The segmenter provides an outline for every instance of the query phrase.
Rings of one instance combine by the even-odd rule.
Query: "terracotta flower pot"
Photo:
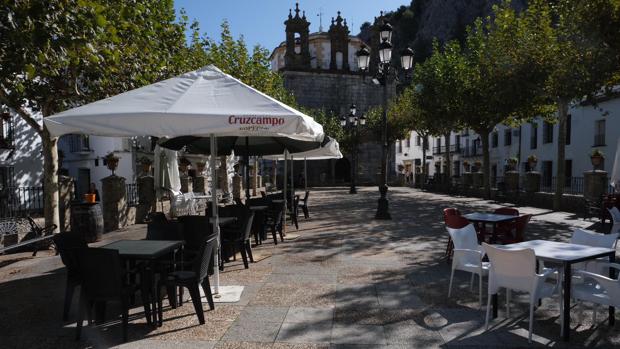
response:
[[[536,167],[537,163],[537,161],[528,161],[529,170],[532,171],[534,171]]]
[[[603,158],[604,157],[600,156],[596,155],[598,156],[591,156],[591,162],[594,167],[600,166],[602,164]]]
[[[143,163],[142,166],[142,170],[144,174],[149,174],[151,171],[152,165],[150,164]]]

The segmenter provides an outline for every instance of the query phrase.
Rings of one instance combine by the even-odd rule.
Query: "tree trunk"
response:
[[[422,164],[422,169],[423,179],[421,185],[420,183],[420,187],[422,190],[425,186],[425,182],[428,175],[426,165],[426,153],[428,145],[427,137],[425,134],[423,137],[423,141],[422,152],[423,156],[421,164]]]
[[[490,174],[490,164],[489,141],[489,135],[490,131],[488,130],[481,130],[477,132],[480,136],[482,142],[483,152],[483,175],[484,191],[484,195],[485,199],[489,199],[491,197]]]
[[[566,126],[568,111],[568,100],[561,98],[558,101],[558,118],[559,122],[558,129],[558,141],[557,164],[556,185],[553,203],[553,209],[559,212],[564,189],[565,175],[565,158],[566,136]]]
[[[446,153],[445,151],[446,170],[445,173],[447,183],[450,188],[451,185],[451,181],[452,183],[451,176],[452,173],[451,168],[451,156],[450,147],[451,145],[450,132],[449,132],[445,134]]]
[[[54,224],[60,228],[59,203],[58,167],[58,161],[57,144],[58,138],[51,138],[47,129],[44,128],[42,136],[42,151],[44,159],[44,209],[45,225],[48,226]]]

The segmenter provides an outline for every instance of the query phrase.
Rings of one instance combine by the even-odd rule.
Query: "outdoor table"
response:
[[[572,265],[581,262],[602,257],[608,257],[611,263],[615,263],[615,249],[602,248],[583,245],[550,241],[542,240],[533,240],[512,244],[494,246],[502,249],[511,250],[528,248],[533,249],[537,259],[554,263],[562,264],[564,269],[563,292],[563,324],[562,333],[564,341],[568,341],[570,328],[570,298],[572,273]],[[613,326],[615,317],[615,311],[614,307],[609,307],[609,325]],[[497,317],[497,294],[492,296],[493,312],[493,317]],[[611,267],[608,275],[613,279],[615,276],[615,272]]]
[[[135,263],[135,261],[140,260],[149,262],[153,262],[159,258],[168,254],[171,254],[174,263],[174,256],[173,252],[182,247],[183,241],[148,240],[120,240],[100,247],[100,248],[114,249],[119,252],[120,257],[131,263]],[[156,309],[155,289],[155,279],[153,273],[153,268],[149,268],[149,278],[153,283],[150,288],[151,295],[144,295],[147,299],[147,304],[152,304],[153,312],[151,316],[147,316],[148,321],[152,317],[152,323],[156,323]]]
[[[497,223],[510,221],[515,220],[520,216],[504,215],[500,214],[477,212],[463,215],[463,217],[471,222],[476,223],[482,223],[482,230],[486,232],[485,228],[487,223],[491,223],[493,228],[491,236],[490,243],[495,243],[496,239],[496,229]]]

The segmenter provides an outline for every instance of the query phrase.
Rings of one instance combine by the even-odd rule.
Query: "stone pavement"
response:
[[[329,188],[311,191],[310,204],[311,220],[300,219],[300,231],[289,230],[288,240],[275,246],[269,241],[254,249],[258,261],[245,270],[239,260],[226,265],[221,284],[246,286],[241,301],[234,304],[217,304],[214,311],[205,311],[206,325],[199,325],[190,302],[174,310],[165,305],[163,326],[156,329],[148,327],[137,307],[131,319],[129,341],[120,345],[120,329],[118,317],[98,326],[86,326],[81,343],[74,341],[75,323],[62,324],[61,319],[65,275],[59,258],[54,256],[28,257],[24,254],[4,256],[0,262],[0,305],[0,347],[59,348],[109,347],[119,345],[123,348],[265,348],[290,349],[315,348],[346,349],[395,348],[527,347],[528,309],[525,295],[515,295],[510,318],[506,319],[503,307],[488,331],[484,331],[484,312],[478,309],[477,286],[469,290],[469,275],[457,272],[452,299],[446,299],[450,266],[442,256],[448,239],[442,222],[442,208],[454,205],[464,212],[494,209],[498,204],[475,198],[455,197],[423,192],[408,188],[392,188],[389,195],[393,221],[373,221],[378,194],[376,188],[360,188],[358,195],[350,195],[347,188]],[[573,308],[572,335],[570,344],[559,339],[558,297],[545,300],[535,315],[534,346],[565,347],[620,347],[620,330],[606,326],[605,312],[599,311],[598,323],[592,324],[591,310],[587,306],[582,317]],[[572,214],[520,207],[521,212],[535,214],[526,237],[567,241],[573,227],[600,228],[592,222],[579,219]],[[144,237],[145,226],[135,226],[126,230],[105,235],[106,240]],[[70,318],[75,319],[76,301]],[[108,315],[116,314],[111,307]]]

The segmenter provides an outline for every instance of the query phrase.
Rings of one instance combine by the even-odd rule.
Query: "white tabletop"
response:
[[[532,240],[506,245],[494,245],[494,247],[508,250],[512,250],[529,248],[534,250],[536,257],[545,260],[557,262],[573,262],[601,257],[616,251],[612,249],[575,244],[542,240]]]

